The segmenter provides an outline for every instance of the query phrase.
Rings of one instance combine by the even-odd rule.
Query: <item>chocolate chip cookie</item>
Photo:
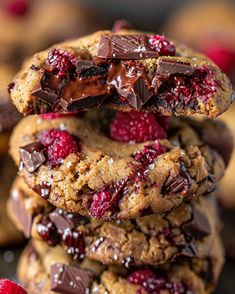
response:
[[[11,130],[19,120],[20,116],[18,112],[11,102],[10,99],[7,89],[7,87],[13,77],[15,73],[14,69],[3,63],[0,63],[0,156],[8,151],[8,147],[9,135]]]
[[[109,107],[114,109],[128,111],[132,110],[159,111],[165,115],[183,115],[202,114],[212,117],[216,117],[227,109],[232,101],[232,87],[226,75],[212,62],[206,57],[185,46],[169,40],[163,35],[146,34],[142,32],[119,29],[118,33],[107,31],[99,31],[91,35],[75,40],[59,44],[47,50],[34,55],[24,66],[15,79],[11,92],[12,100],[21,113],[28,114],[34,114],[50,112],[77,112],[95,107]]]
[[[104,111],[89,111],[79,117],[68,115],[58,115],[52,114],[39,117],[35,116],[24,118],[15,129],[11,139],[10,153],[19,167],[19,173],[31,188],[56,207],[69,211],[96,218],[109,220],[114,219],[128,219],[138,216],[167,211],[185,201],[213,191],[217,182],[223,175],[227,158],[218,145],[225,145],[219,134],[215,143],[216,134],[211,141],[206,135],[208,127],[211,133],[211,124],[216,131],[218,125],[208,120],[198,122],[184,118],[173,118],[167,124],[161,115],[141,112],[115,113],[111,119],[112,113]],[[219,124],[219,129],[223,129],[225,138],[230,137],[229,133],[223,124]]]
[[[69,213],[61,209],[55,208],[26,186],[22,179],[17,178],[12,188],[11,195],[8,205],[9,212],[14,222],[24,233],[27,238],[32,237],[36,239],[43,240],[51,246],[61,245],[67,253],[71,255],[73,259],[82,259],[86,256],[104,264],[131,265],[136,265],[151,264],[155,265],[169,262],[181,256],[204,258],[212,246],[215,234],[217,234],[218,226],[216,199],[212,196],[204,197],[186,204],[182,204],[171,212],[142,217],[137,219],[123,222],[118,221],[108,222],[104,222],[93,219],[85,218],[78,214]]]
[[[116,267],[107,267],[88,259],[83,260],[80,264],[72,260],[58,247],[52,248],[37,241],[29,244],[21,258],[18,269],[18,276],[26,288],[31,294],[48,293],[58,292],[63,294],[98,293],[122,294],[126,293],[131,294],[141,293],[145,294],[154,292],[155,293],[184,293],[205,294],[212,293],[217,282],[223,261],[223,250],[220,241],[217,237],[214,241],[213,249],[208,254],[208,258],[204,259],[182,259],[174,263],[159,267],[132,267],[128,268]]]

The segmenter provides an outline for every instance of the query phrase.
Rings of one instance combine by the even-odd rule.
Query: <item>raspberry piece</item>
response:
[[[130,274],[127,278],[127,280],[131,283],[136,284],[141,286],[146,290],[148,294],[157,294],[161,292],[161,291],[168,290],[167,293],[176,294],[180,294],[187,293],[188,287],[182,283],[178,282],[171,282],[161,276],[158,276],[150,270],[146,269],[142,270],[138,270]]]
[[[173,43],[166,38],[165,37],[164,35],[152,35],[149,40],[149,42],[151,46],[152,49],[157,51],[159,54],[160,55],[174,56],[175,54],[175,47]]]
[[[28,11],[29,7],[29,1],[27,0],[10,0],[6,5],[6,10],[11,14],[17,16],[21,16],[25,15]]]
[[[214,62],[227,74],[231,74],[234,69],[235,65],[235,52],[232,50],[228,48],[225,48],[219,44],[211,44],[211,45],[204,49],[203,52]]]
[[[54,224],[50,221],[49,217],[46,216],[45,215],[37,226],[37,231],[43,240],[47,242],[49,246],[55,246],[59,243],[61,239]]]
[[[76,63],[77,61],[75,56],[68,52],[64,50],[55,48],[51,50],[48,54],[47,60],[46,61],[46,65],[50,66],[54,72],[56,74],[60,77],[67,77],[69,73],[70,74],[73,75],[76,71]]]
[[[104,214],[112,209],[112,196],[109,192],[105,191],[102,192],[94,194],[93,199],[90,210],[92,216],[94,217],[101,218]]]
[[[0,282],[0,293],[5,294],[27,294],[26,290],[25,290],[19,285],[8,279],[1,279]]]
[[[46,120],[50,120],[59,118],[74,117],[78,115],[74,113],[44,113],[46,114],[41,114],[40,117],[41,119]]]
[[[81,232],[73,231],[69,229],[65,229],[62,235],[62,241],[66,248],[67,253],[73,257],[73,259],[80,259],[84,257],[85,251],[85,242],[83,236]]]
[[[164,285],[165,285],[166,281],[165,279],[161,277],[157,277],[152,271],[146,269],[144,270],[138,270],[129,275],[127,279],[130,283],[136,284],[141,286],[149,293],[154,293],[152,294],[159,293],[158,291],[166,289]]]
[[[149,113],[134,111],[130,112],[117,112],[112,122],[110,129],[110,137],[115,140],[123,142],[128,142],[132,141],[137,143],[144,142],[149,140],[162,139],[166,138],[166,134],[162,127],[158,123],[153,113]]]
[[[47,159],[50,163],[55,163],[55,164],[59,163],[69,155],[69,154],[78,152],[78,145],[76,141],[73,136],[70,135],[67,131],[63,131],[58,129],[50,129],[48,130],[42,131],[39,136],[40,143],[46,147],[46,151]]]
[[[166,152],[167,150],[167,148],[159,143],[160,142],[155,142],[157,143],[145,146],[144,147],[143,149],[138,151],[134,156],[135,160],[145,165],[148,165],[154,162],[155,159],[160,155]]]

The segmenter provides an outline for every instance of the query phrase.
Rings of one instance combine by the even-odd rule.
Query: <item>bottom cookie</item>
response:
[[[98,294],[127,294],[145,294],[149,293],[170,294],[205,294],[212,293],[217,281],[223,262],[223,250],[219,238],[215,238],[214,246],[206,259],[181,259],[176,262],[159,267],[143,267],[129,268],[110,266],[105,266],[89,259],[84,259],[81,263],[77,263],[68,256],[60,246],[52,248],[48,246],[43,242],[34,240],[28,245],[21,257],[18,268],[18,277],[30,294],[48,293],[75,294],[91,293]]]

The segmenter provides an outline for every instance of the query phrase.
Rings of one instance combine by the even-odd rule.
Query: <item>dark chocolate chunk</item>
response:
[[[92,280],[92,275],[90,272],[80,269],[76,267],[63,264],[55,264],[51,266],[51,290],[57,292],[64,294],[83,294],[89,291]]]
[[[192,210],[193,215],[191,221],[188,222],[183,225],[183,230],[188,234],[191,236],[193,236],[196,238],[201,238],[207,236],[211,234],[211,229],[210,224],[207,218],[200,210],[193,206],[193,212]]]
[[[49,196],[51,191],[51,184],[46,182],[43,182],[39,185],[35,185],[33,188],[33,190],[43,198],[46,199],[48,199]]]
[[[46,72],[43,76],[41,80],[37,83],[32,92],[31,95],[37,97],[41,100],[47,104],[52,105],[54,104],[59,97],[60,96],[60,92],[65,82],[64,80],[59,78],[55,76],[51,73]]]
[[[63,231],[67,229],[69,229],[71,230],[75,228],[81,223],[81,224],[84,223],[84,217],[83,217],[80,215],[79,214],[66,212],[65,210],[57,208],[52,212],[49,215],[50,220],[51,220],[59,231]]]
[[[117,33],[121,30],[128,30],[133,29],[133,27],[131,23],[126,20],[123,19],[119,20],[115,21],[115,22],[112,28],[112,32]]]
[[[18,189],[15,189],[11,191],[10,208],[13,214],[14,214],[14,218],[16,219],[18,224],[21,228],[26,238],[29,238],[31,234],[32,218],[32,214],[28,211],[25,209],[25,205],[23,201],[24,197],[23,192]]]
[[[59,244],[61,240],[61,237],[57,230],[57,229],[53,223],[51,221],[48,216],[43,216],[40,220],[37,225],[37,231],[38,233],[44,241],[46,241],[49,246],[55,246]]]
[[[130,105],[135,109],[140,110],[145,103],[153,96],[153,89],[151,89],[151,86],[145,71],[145,67],[137,61],[130,61],[132,62],[126,61],[127,62],[122,61],[117,63],[113,62],[110,67],[109,71],[108,84],[114,86],[119,95],[127,100]]]
[[[157,69],[157,74],[161,76],[167,77],[174,74],[192,75],[194,72],[194,68],[188,63],[181,63],[174,60],[168,59],[161,59],[158,64]]]
[[[150,47],[148,41],[148,35],[144,34],[135,34],[131,35],[101,35],[97,56],[101,58],[110,59],[138,59],[157,58],[159,55],[157,51],[153,51]]]
[[[166,195],[169,194],[181,193],[181,195],[186,197],[188,194],[190,190],[191,184],[191,179],[189,175],[186,171],[183,165],[181,165],[181,167],[179,175],[175,176],[171,176],[171,174],[167,179],[162,188],[162,194]]]
[[[28,172],[32,173],[33,172],[36,170],[45,162],[46,158],[44,154],[44,146],[39,142],[35,142],[33,143],[32,143],[23,147],[20,147],[19,151],[20,153],[20,157],[24,165]]]
[[[197,248],[196,248],[194,243],[192,242],[188,242],[190,243],[186,243],[178,255],[179,256],[193,257],[197,256],[198,252]]]

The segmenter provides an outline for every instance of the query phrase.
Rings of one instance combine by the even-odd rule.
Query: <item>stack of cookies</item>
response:
[[[9,213],[15,223],[31,241],[25,250],[20,261],[18,271],[19,278],[30,294],[39,293],[60,293],[64,294],[101,293],[121,294],[144,293],[199,294],[212,293],[216,285],[224,259],[223,250],[220,239],[220,223],[214,189],[223,176],[232,151],[232,137],[223,123],[212,119],[224,112],[232,102],[232,87],[226,75],[209,59],[185,46],[169,40],[164,36],[121,29],[121,24],[115,32],[101,31],[79,39],[59,44],[35,55],[26,63],[13,82],[10,91],[12,99],[20,112],[27,116],[16,127],[11,138],[10,153],[19,168],[19,174],[13,185],[8,206]]]

